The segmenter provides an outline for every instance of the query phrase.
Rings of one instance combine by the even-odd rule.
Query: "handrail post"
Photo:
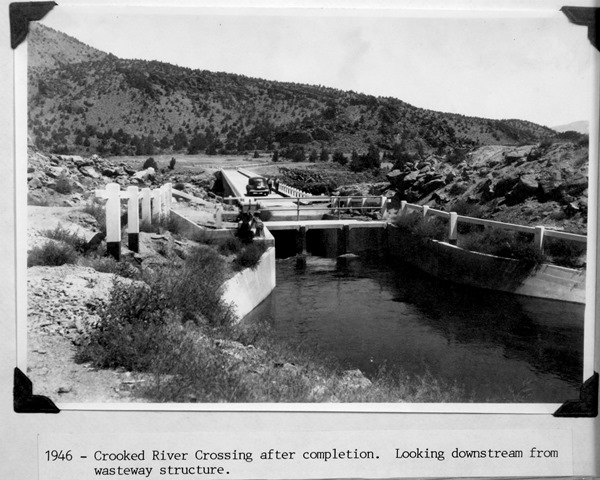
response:
[[[545,228],[542,226],[537,226],[535,227],[535,231],[534,244],[536,249],[540,251],[543,251],[543,247],[544,235]]]
[[[400,203],[400,213],[403,217],[407,212],[407,202],[404,200],[403,199]]]
[[[428,213],[428,211],[430,207],[426,205],[424,205],[423,204],[422,209],[423,218],[426,218]]]
[[[299,221],[300,202],[298,197],[297,199],[296,197],[297,207],[297,221]]]
[[[380,212],[382,219],[384,216],[386,211],[387,197],[383,195],[381,197],[381,203]]]
[[[106,231],[107,253],[114,257],[118,261],[120,261],[121,255],[120,242],[121,244],[121,223],[120,200],[120,185],[116,183],[109,183],[106,188],[107,200],[105,208],[106,214]]]
[[[170,218],[172,206],[172,183],[166,183],[165,186],[165,197],[166,205],[165,203],[166,213],[167,217]]]
[[[156,189],[152,191],[152,213],[151,215],[154,222],[155,219],[158,224],[161,220],[162,212],[161,198],[160,189]]]
[[[143,188],[141,191],[142,200],[141,201],[142,223],[150,225],[152,223],[151,214],[151,192],[150,188]]]
[[[222,228],[222,209],[221,205],[217,205],[216,207],[215,216],[215,225],[218,229]]]
[[[448,235],[450,244],[455,245],[457,244],[458,231],[457,228],[458,214],[455,212],[449,212],[449,228]]]
[[[128,194],[128,212],[127,221],[128,243],[128,248],[132,251],[138,253],[139,251],[139,194],[137,186],[129,186],[127,190]]]

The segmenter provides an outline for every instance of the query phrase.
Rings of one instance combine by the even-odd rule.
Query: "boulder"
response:
[[[135,173],[132,177],[133,180],[142,181],[153,179],[155,175],[155,171],[154,168],[150,167],[148,168]]]
[[[59,157],[62,161],[67,162],[71,161],[72,162],[76,164],[81,163],[84,161],[82,157],[77,155],[60,155]]]
[[[426,195],[436,190],[445,186],[445,182],[444,179],[437,178],[429,181],[422,186],[421,190],[425,196]]]
[[[588,187],[588,177],[580,173],[577,173],[562,184],[561,188],[569,195],[575,195],[573,196],[581,195]]]
[[[46,168],[46,175],[51,178],[59,178],[67,174],[69,170],[65,167],[53,166]]]
[[[120,169],[115,167],[106,167],[102,169],[102,175],[107,177],[111,177],[112,178],[117,177],[122,174]]]
[[[42,181],[41,180],[38,176],[35,176],[31,178],[28,183],[28,187],[31,189],[37,189],[42,187],[43,185]]]
[[[348,370],[343,372],[343,376],[344,384],[349,388],[353,390],[371,387],[373,383],[367,378],[364,375],[358,368],[353,370]]]
[[[404,177],[404,173],[400,170],[399,169],[395,169],[386,174],[386,178],[392,183],[398,179],[400,178],[400,179]]]
[[[506,194],[506,201],[507,205],[514,205],[521,202],[530,197],[537,195],[539,185],[537,179],[532,175],[522,175],[511,191]]]
[[[98,179],[102,176],[97,172],[93,166],[89,165],[79,168],[79,170],[82,174],[86,176],[94,179]]]

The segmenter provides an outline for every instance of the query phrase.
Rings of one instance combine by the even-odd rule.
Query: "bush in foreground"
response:
[[[106,368],[123,367],[130,370],[148,371],[158,359],[165,355],[165,348],[172,348],[169,338],[165,336],[165,329],[187,322],[197,324],[222,325],[231,321],[231,312],[221,298],[222,286],[225,276],[225,265],[221,257],[211,247],[201,246],[193,250],[182,264],[173,264],[154,271],[144,271],[141,275],[143,281],[129,282],[116,278],[107,304],[99,314],[100,320],[98,328],[93,331],[77,355],[78,361],[90,362],[97,367]]]
[[[260,259],[267,248],[264,242],[256,242],[256,241],[243,246],[245,247],[236,253],[235,263],[236,267],[240,270],[245,268],[249,268],[254,269],[258,266]]]
[[[78,252],[70,245],[54,241],[51,241],[40,247],[34,247],[28,254],[27,263],[27,267],[40,266],[58,266],[66,264],[75,264],[79,256]]]

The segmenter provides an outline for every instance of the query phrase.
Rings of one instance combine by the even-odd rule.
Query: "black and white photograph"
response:
[[[437,411],[481,409],[499,413],[506,407],[545,405],[550,411],[579,395],[582,384],[593,374],[595,246],[588,241],[595,225],[597,132],[597,53],[584,27],[557,9],[523,11],[479,10],[172,8],[58,4],[38,21],[30,22],[22,58],[27,78],[21,88],[26,159],[17,165],[18,248],[17,267],[22,289],[20,368],[32,382],[34,394],[45,396],[62,409],[117,404],[126,409],[148,404],[159,410],[172,404],[211,409],[244,408],[402,412],[434,405]]]

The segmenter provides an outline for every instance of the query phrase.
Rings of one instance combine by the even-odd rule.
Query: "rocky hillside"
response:
[[[451,162],[434,154],[424,160],[398,162],[387,176],[398,198],[417,203],[455,210],[462,214],[528,225],[543,225],[582,234],[586,232],[588,202],[588,150],[586,145],[567,143],[545,143],[519,147],[493,146],[481,147],[465,155],[453,158]]]
[[[160,152],[235,152],[273,149],[299,145],[304,147],[364,153],[372,143],[388,153],[400,148],[407,152],[446,154],[457,149],[493,144],[515,145],[535,142],[557,133],[545,127],[520,120],[492,120],[424,110],[395,99],[317,86],[278,82],[229,74],[178,67],[167,63],[120,59],[91,48],[72,38],[38,24],[32,26],[30,35],[29,116],[30,139],[42,150],[65,154],[149,155]]]

